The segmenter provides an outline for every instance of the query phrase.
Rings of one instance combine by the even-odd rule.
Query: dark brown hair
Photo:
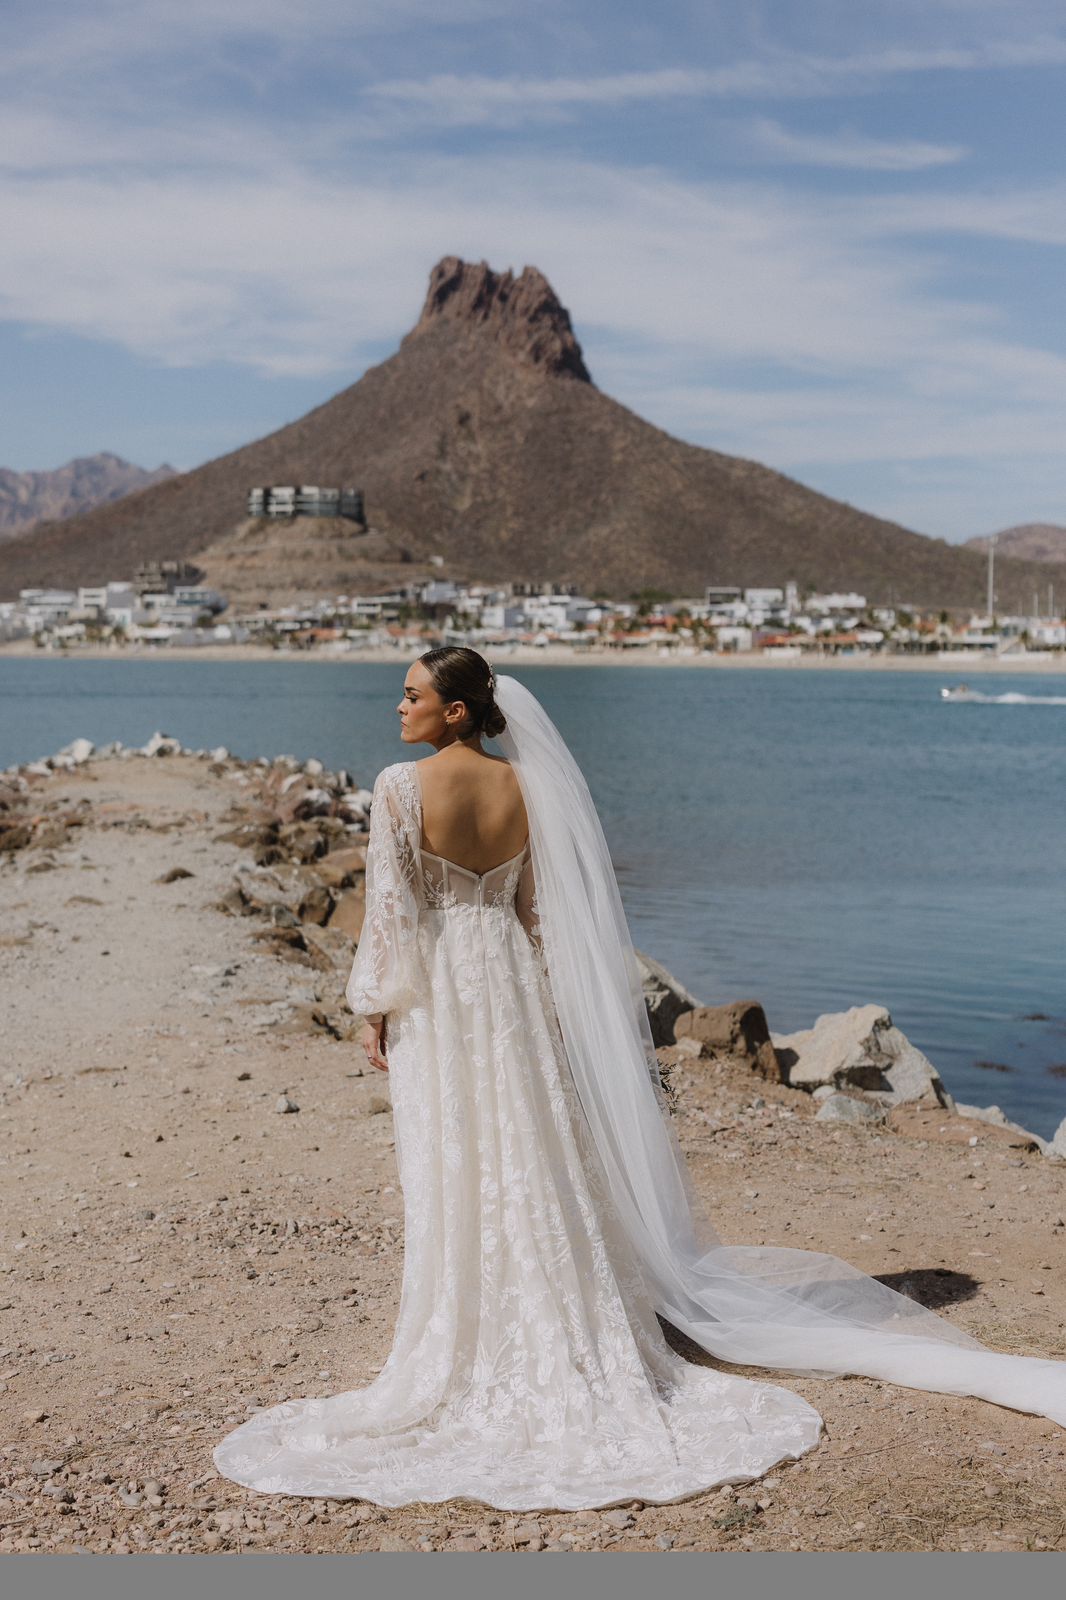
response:
[[[507,721],[495,701],[491,679],[492,669],[484,656],[469,647],[445,646],[426,651],[418,659],[428,672],[434,687],[446,704],[459,699],[466,705],[468,717],[459,734],[460,738],[467,739],[479,733],[490,739],[503,731]]]

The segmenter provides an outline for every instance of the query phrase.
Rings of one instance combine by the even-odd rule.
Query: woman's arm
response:
[[[408,819],[388,767],[377,776],[372,797],[365,888],[366,900],[363,926],[346,989],[346,999],[353,1012],[365,1019],[364,1044],[375,1065],[384,1066],[384,1020],[387,1014],[410,1005],[418,997],[419,979],[416,941],[420,904],[417,858]],[[373,1052],[367,1046],[368,1036],[374,1040]]]

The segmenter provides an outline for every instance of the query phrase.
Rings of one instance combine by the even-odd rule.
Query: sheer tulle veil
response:
[[[833,1255],[799,1248],[724,1244],[696,1196],[663,1096],[641,978],[605,837],[585,779],[563,738],[535,696],[510,674],[497,674],[494,696],[508,723],[496,741],[516,772],[526,805],[541,931],[553,998],[570,1067],[606,1176],[612,1205],[635,1251],[659,1315],[718,1359],[803,1376],[867,1375],[917,1389],[978,1397],[1066,1424],[1066,1362],[995,1352],[947,1320]]]

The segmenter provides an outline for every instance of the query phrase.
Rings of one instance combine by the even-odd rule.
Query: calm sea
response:
[[[758,997],[776,1033],[810,1026],[819,1013],[876,1001],[932,1060],[958,1099],[991,1104],[1047,1137],[1066,1113],[1066,979],[1063,926],[1066,879],[1066,704],[944,704],[935,672],[541,667],[513,669],[555,718],[588,777],[610,843],[634,939],[708,1003]],[[396,709],[407,664],[0,660],[0,766],[52,753],[77,736],[139,744],[160,728],[195,748],[223,744],[241,756],[287,753],[349,768],[368,787],[382,764],[431,752],[399,744]],[[1010,683],[966,671],[970,687],[994,694],[1009,688],[1049,701],[1066,694],[1066,679],[1028,676]]]

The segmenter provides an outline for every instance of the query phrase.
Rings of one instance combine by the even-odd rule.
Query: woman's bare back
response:
[[[443,752],[415,762],[422,800],[422,846],[427,852],[438,855],[475,873],[486,873],[521,852],[529,833],[520,785],[509,763],[503,758],[471,752],[453,755]]]

